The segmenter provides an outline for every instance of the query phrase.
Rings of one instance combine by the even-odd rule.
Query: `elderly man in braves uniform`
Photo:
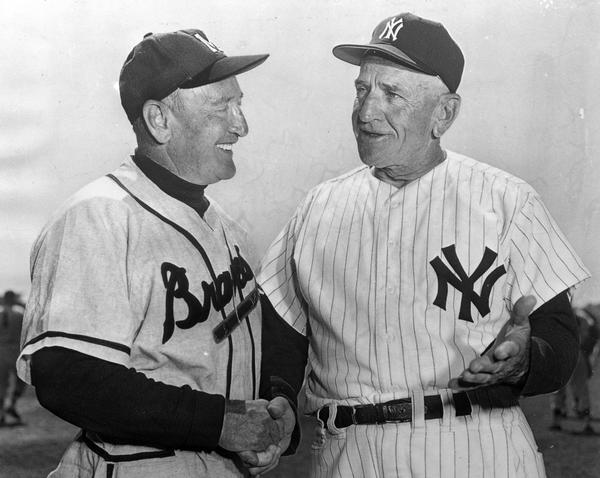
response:
[[[274,307],[268,313],[280,315],[289,326],[280,339],[279,377],[304,361],[300,349],[291,365],[285,362],[295,348],[287,345],[301,336],[309,340],[306,412],[316,415],[322,428],[313,446],[312,477],[544,477],[542,458],[518,402],[518,396],[557,390],[569,377],[577,357],[577,335],[568,291],[589,275],[548,213],[534,189],[506,172],[442,148],[439,141],[458,115],[461,99],[457,92],[464,65],[462,52],[441,24],[407,13],[384,19],[374,30],[370,44],[344,44],[333,48],[335,57],[359,66],[352,122],[363,166],[313,188],[267,252],[258,280]]]
[[[235,76],[260,65],[269,55],[227,57],[198,29],[159,34],[149,34],[129,53],[120,73],[120,99],[139,143],[134,155],[112,173],[89,184],[68,200],[41,232],[31,252],[32,284],[22,335],[23,346],[18,365],[20,375],[35,386],[40,403],[64,419],[83,429],[67,450],[52,477],[236,477],[268,471],[288,447],[296,418],[286,398],[260,381],[261,323],[259,299],[245,234],[204,191],[206,186],[235,175],[232,146],[249,131],[241,107],[242,93]],[[267,399],[258,399],[259,387],[267,392]]]

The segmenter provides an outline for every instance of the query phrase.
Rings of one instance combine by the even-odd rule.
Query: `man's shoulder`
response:
[[[364,164],[345,173],[320,183],[311,189],[310,193],[315,194],[319,194],[335,192],[337,190],[341,190],[352,184],[352,185],[356,186],[358,180],[359,184],[362,180],[370,175],[369,167]]]
[[[57,223],[63,223],[70,217],[78,217],[78,221],[91,220],[95,217],[106,217],[107,211],[114,211],[115,215],[119,209],[125,210],[129,207],[123,199],[129,194],[121,187],[107,174],[97,178],[86,184],[72,194],[53,212],[45,226],[42,233]],[[109,174],[114,177],[125,182],[128,175],[134,174],[125,163]]]
[[[497,188],[504,190],[509,190],[527,192],[534,192],[533,188],[524,180],[515,175],[500,168],[456,152],[448,151],[448,155],[449,167],[459,171],[464,178],[467,175],[464,173],[468,171],[469,176],[477,175],[481,177],[481,181],[489,183],[492,189]]]

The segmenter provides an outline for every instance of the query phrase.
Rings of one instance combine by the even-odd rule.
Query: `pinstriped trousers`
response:
[[[484,410],[475,405],[471,416],[461,417],[453,416],[451,407],[444,407],[444,418],[424,421],[422,410],[413,410],[415,418],[412,423],[391,423],[367,425],[353,425],[343,429],[328,429],[321,424],[317,427],[316,436],[312,444],[310,478],[346,478],[350,477],[373,478],[540,478],[546,477],[542,456],[539,452],[530,428],[520,408],[516,406],[502,409]]]

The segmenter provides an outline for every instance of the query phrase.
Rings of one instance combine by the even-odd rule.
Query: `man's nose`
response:
[[[370,90],[359,102],[358,109],[358,117],[361,122],[369,122],[380,117],[381,114],[380,99],[376,93]]]
[[[241,107],[237,106],[232,109],[230,123],[230,127],[229,131],[235,134],[239,137],[242,137],[248,135],[248,127],[247,122],[243,113]]]

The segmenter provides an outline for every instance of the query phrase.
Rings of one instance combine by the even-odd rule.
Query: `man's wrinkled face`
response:
[[[241,108],[242,93],[235,77],[231,77],[224,80],[195,88],[177,90],[178,97],[170,106],[173,121],[171,125],[172,136],[167,146],[169,155],[178,171],[179,176],[192,183],[206,185],[234,177],[236,169],[233,160],[233,144],[248,133],[248,127]]]
[[[367,57],[361,64],[360,73],[355,82],[356,94],[352,117],[353,129],[357,142],[360,158],[365,164],[379,168],[398,166],[409,172],[413,168],[422,166],[411,164],[416,158],[428,158],[427,151],[432,145],[432,115],[438,103],[440,89],[437,85],[440,79],[408,69],[384,59],[376,57]]]

